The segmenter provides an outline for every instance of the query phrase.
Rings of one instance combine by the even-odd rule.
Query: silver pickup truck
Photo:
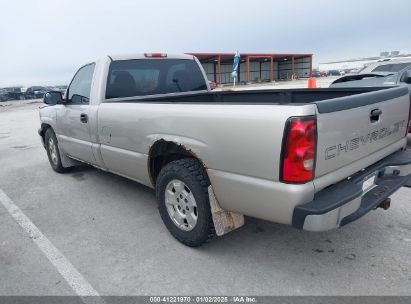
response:
[[[41,127],[39,132],[52,168],[57,172],[65,172],[80,162],[126,177],[155,189],[159,212],[165,225],[174,237],[188,246],[198,246],[216,235],[222,235],[244,224],[244,215],[284,224],[311,231],[323,231],[346,225],[379,206],[387,210],[390,204],[389,196],[403,186],[411,186],[411,151],[406,149],[406,132],[410,117],[410,101],[408,87],[345,88],[238,91],[211,91],[203,69],[194,56],[152,53],[123,56],[108,56],[79,68],[64,96],[59,92],[48,92],[44,98],[45,105],[40,110]]]

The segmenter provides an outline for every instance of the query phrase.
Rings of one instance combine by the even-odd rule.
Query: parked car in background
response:
[[[340,71],[336,70],[330,70],[327,72],[327,76],[341,76],[341,75]]]
[[[411,74],[411,59],[405,60],[394,60],[387,60],[370,64],[359,72],[358,74],[348,75],[342,77],[334,81],[329,87],[363,87],[405,85],[411,90],[411,84],[410,80]]]
[[[317,77],[315,78],[322,77],[321,73],[317,70],[313,69],[311,75],[311,77]]]
[[[43,98],[44,94],[49,90],[47,88],[40,86],[32,86],[34,87],[29,87],[25,93],[25,99],[36,99]]]
[[[6,87],[8,88],[4,88],[4,89],[6,92],[8,100],[23,100],[24,98],[24,94],[22,90],[22,87]]]
[[[3,102],[8,100],[8,95],[5,89],[0,89],[0,102]]]
[[[411,66],[411,58],[398,59],[394,58],[392,59],[386,59],[382,60],[369,64],[359,71],[359,74],[364,74],[375,73],[383,75],[394,73],[398,73],[404,70],[408,67]]]
[[[345,71],[346,73],[346,75],[358,74],[360,71],[360,69],[350,69]]]
[[[64,95],[67,89],[67,86],[66,85],[62,85],[60,86],[56,86],[52,87],[47,91],[57,91],[62,93],[62,95]]]
[[[62,85],[57,87],[58,89],[56,90],[60,92],[64,95],[66,91],[68,86],[66,85]]]

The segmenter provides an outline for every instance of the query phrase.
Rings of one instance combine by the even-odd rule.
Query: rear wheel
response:
[[[215,234],[209,201],[208,192],[209,180],[204,170],[199,162],[194,159],[181,159],[169,163],[161,170],[157,179],[156,188],[156,195],[160,214],[163,221],[170,233],[178,240],[187,246],[196,247],[211,239]]]
[[[53,170],[59,173],[63,173],[69,171],[72,167],[67,168],[63,167],[58,146],[58,142],[56,136],[54,132],[51,128],[48,128],[45,133],[45,144],[48,157],[51,166]]]

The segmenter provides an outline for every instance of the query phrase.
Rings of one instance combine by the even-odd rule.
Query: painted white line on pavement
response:
[[[15,220],[31,238],[43,253],[72,288],[76,294],[82,297],[93,296],[99,296],[98,292],[96,291],[76,269],[66,257],[53,245],[21,210],[18,206],[16,206],[10,198],[6,195],[2,189],[0,189],[0,201],[1,203]]]

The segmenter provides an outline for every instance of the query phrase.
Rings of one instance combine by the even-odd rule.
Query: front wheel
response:
[[[162,169],[157,179],[156,186],[156,194],[159,212],[164,223],[171,234],[178,240],[184,244],[191,247],[196,247],[211,239],[215,235],[215,231],[211,213],[208,192],[209,180],[204,170],[199,162],[194,159],[181,159],[169,163]]]
[[[60,153],[58,146],[58,142],[56,136],[54,132],[51,128],[48,128],[45,133],[45,145],[49,161],[51,166],[53,170],[59,173],[63,173],[69,171],[72,167],[67,168],[63,167],[61,160]]]

